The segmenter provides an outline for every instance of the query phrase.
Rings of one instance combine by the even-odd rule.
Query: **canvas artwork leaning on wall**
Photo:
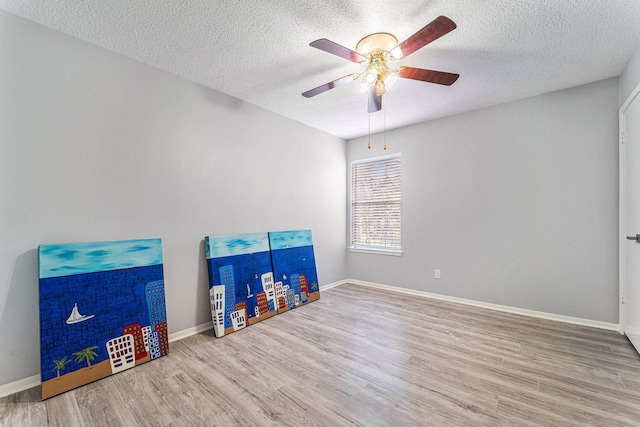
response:
[[[205,237],[206,256],[209,276],[210,301],[215,336],[220,337],[277,314],[274,284],[269,247],[268,233],[248,233],[244,234],[209,236]]]
[[[309,230],[205,236],[205,247],[209,278],[209,294],[214,332],[215,337],[222,337],[280,313],[318,299],[320,297],[311,233]]]
[[[156,239],[122,241],[40,245],[39,250],[39,266],[42,398],[45,399],[168,354],[168,334],[165,301],[161,239]]]

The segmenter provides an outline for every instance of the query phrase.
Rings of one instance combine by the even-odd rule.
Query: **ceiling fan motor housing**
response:
[[[398,45],[398,40],[394,35],[384,32],[367,35],[361,39],[356,46],[356,51],[364,56],[376,51],[384,51],[389,52]]]

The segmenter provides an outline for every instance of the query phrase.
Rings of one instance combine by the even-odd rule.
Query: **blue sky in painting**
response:
[[[60,244],[40,245],[39,250],[40,279],[46,278],[113,270],[124,268],[141,267],[162,264],[162,256],[161,239],[146,239],[144,240],[135,240],[104,242]]]
[[[295,230],[291,231],[269,232],[270,246],[271,250],[275,250],[313,245],[312,240],[311,230]]]
[[[267,233],[254,233],[227,235],[211,236],[205,237],[206,253],[207,259],[254,253],[269,251],[269,237]]]

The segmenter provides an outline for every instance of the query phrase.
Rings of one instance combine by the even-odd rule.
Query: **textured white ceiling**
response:
[[[349,139],[367,134],[370,117],[372,132],[389,129],[591,82],[619,75],[640,40],[640,0],[358,0],[354,1],[196,0],[0,0],[0,6],[4,10],[191,80],[343,138]],[[351,73],[360,71],[360,66],[309,46],[311,41],[324,37],[352,49],[362,37],[374,32],[392,32],[401,42],[439,15],[447,16],[457,23],[458,28],[401,61],[402,65],[459,73],[461,77],[450,88],[401,78],[383,99],[383,110],[368,116],[366,104],[367,95],[358,91],[355,81],[309,99],[302,97],[302,92]]]

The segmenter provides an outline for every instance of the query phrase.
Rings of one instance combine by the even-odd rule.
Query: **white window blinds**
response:
[[[379,157],[351,162],[351,248],[394,250],[401,251],[401,162],[400,153],[388,156]]]

